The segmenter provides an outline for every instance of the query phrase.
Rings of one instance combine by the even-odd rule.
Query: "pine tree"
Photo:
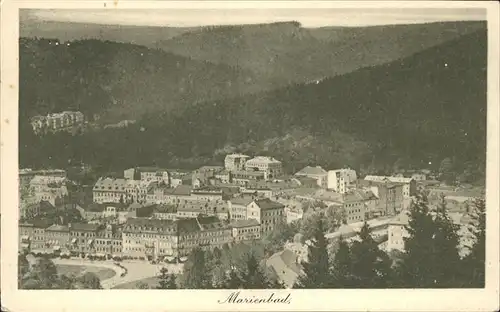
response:
[[[209,272],[207,268],[205,256],[205,252],[199,248],[195,248],[190,254],[187,262],[185,263],[183,271],[183,288],[190,289],[208,289],[212,288],[211,281],[211,277],[209,276]]]
[[[430,211],[426,194],[419,194],[416,201],[410,211],[409,223],[405,228],[409,235],[404,238],[405,244],[405,250],[402,261],[398,270],[398,286],[413,288],[425,288],[448,287],[458,286],[456,277],[460,274],[458,264],[458,241],[457,228],[451,221],[447,215],[445,207],[441,205],[435,214]]]
[[[250,253],[247,259],[246,264],[246,270],[242,274],[242,288],[247,289],[265,289],[270,288],[270,284],[265,274],[261,269],[257,260],[254,254]]]
[[[331,269],[330,271],[331,279],[330,283],[332,288],[348,288],[353,287],[353,282],[351,274],[352,268],[351,252],[348,244],[341,235],[338,241],[338,245],[337,249],[333,258]]]
[[[313,241],[308,248],[308,261],[302,263],[303,269],[303,274],[300,275],[294,287],[295,288],[303,288],[307,289],[322,288],[329,288],[330,279],[329,278],[329,261],[327,249],[327,241],[324,235],[324,224],[322,219],[318,219],[315,228]]]
[[[375,242],[370,233],[370,229],[366,221],[358,235],[360,240],[354,242],[351,248],[351,259],[352,263],[351,270],[351,276],[354,282],[353,286],[357,288],[383,288],[391,284],[389,280],[390,272],[390,266],[391,264],[388,256],[378,248],[378,244]]]
[[[439,275],[437,279],[437,287],[444,287],[448,288],[453,287],[463,287],[463,272],[460,267],[461,263],[459,248],[460,238],[458,234],[459,226],[453,223],[447,213],[445,199],[442,195],[440,205],[438,207],[434,221],[437,228],[434,238],[434,244],[438,259],[442,259],[436,263],[436,273]]]
[[[237,289],[242,288],[242,283],[243,283],[238,273],[235,269],[236,268],[231,268],[231,269],[226,280],[224,284],[224,288],[227,289]]]
[[[170,274],[168,273],[168,269],[164,267],[160,271],[159,281],[159,285],[156,289],[177,289],[176,277],[174,274]]]
[[[485,199],[476,199],[474,203],[474,208],[471,213],[472,221],[469,226],[470,230],[474,237],[474,242],[471,247],[470,252],[464,260],[464,271],[470,272],[470,276],[468,278],[469,282],[468,286],[476,288],[483,288],[485,285],[485,246],[486,238],[485,234],[486,220],[486,214]]]

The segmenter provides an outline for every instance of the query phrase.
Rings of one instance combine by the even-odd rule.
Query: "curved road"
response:
[[[124,277],[119,276],[125,271],[120,267],[115,265],[113,261],[92,261],[80,259],[51,259],[57,265],[71,265],[90,266],[106,268],[114,270],[116,274],[112,277],[101,281],[101,284],[104,289],[110,289],[118,285],[131,282],[158,275],[162,267],[166,267],[170,273],[181,273],[183,265],[181,264],[159,264],[155,265],[142,261],[123,261],[119,263],[129,271]]]

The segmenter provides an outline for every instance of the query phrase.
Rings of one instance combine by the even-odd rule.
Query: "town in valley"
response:
[[[242,289],[397,288],[484,288],[485,268],[486,90],[487,41],[485,16],[452,20],[434,13],[435,21],[380,21],[375,25],[311,24],[312,18],[268,23],[242,24],[230,14],[211,12],[230,25],[200,25],[197,19],[192,27],[147,24],[155,19],[129,20],[126,10],[67,13],[63,10],[21,10],[19,57],[18,289],[231,289],[235,295]],[[361,11],[342,13],[326,9],[322,14],[348,14],[354,22]],[[94,20],[100,13],[114,15],[110,21]],[[150,11],[160,21],[171,15]],[[277,292],[275,300],[287,296]],[[303,10],[312,17],[318,12]],[[79,22],[69,21],[79,15]]]

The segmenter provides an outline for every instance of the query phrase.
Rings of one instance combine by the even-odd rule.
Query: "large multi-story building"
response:
[[[96,224],[90,224],[74,223],[68,224],[70,235],[70,252],[77,253],[92,254],[96,252],[95,246],[96,248],[95,242],[98,232],[101,228],[101,226]]]
[[[134,180],[138,179],[138,180],[150,182],[161,182],[167,185],[170,185],[170,177],[169,172],[165,169],[154,167],[135,167],[137,168],[132,168],[124,170],[124,179]]]
[[[31,123],[33,130],[36,134],[42,133],[46,131],[54,132],[70,130],[75,127],[80,127],[84,125],[84,116],[82,112],[76,111],[64,111],[60,113],[49,114],[46,116],[35,116],[31,119]]]
[[[281,161],[279,161],[272,157],[260,156],[255,157],[249,160],[245,163],[245,169],[248,171],[260,171],[265,173],[264,178],[267,179],[272,179],[281,176],[283,172],[282,169],[282,165]]]
[[[126,255],[136,257],[147,257],[155,259],[167,256],[177,256],[178,234],[176,223],[171,220],[162,220],[139,218],[128,219],[123,229],[123,254]]]
[[[265,179],[266,173],[262,171],[232,171],[230,174],[230,182],[239,185],[245,186],[251,183],[251,182],[260,181]]]
[[[311,167],[312,166],[307,166],[296,173],[295,172],[295,176],[300,177],[306,177],[314,179],[319,187],[326,188],[327,188],[327,184],[328,172],[319,166]]]
[[[55,252],[60,251],[69,251],[70,247],[70,228],[66,225],[57,225],[55,224],[45,229],[45,247],[54,250]]]
[[[122,228],[118,226],[109,224],[104,227],[105,228],[100,228],[97,232],[95,240],[95,249],[96,253],[105,256],[120,256],[122,253]]]
[[[93,190],[93,201],[96,203],[108,203],[115,202],[113,203],[126,202],[129,198],[130,180],[123,179],[101,178],[94,184]]]
[[[385,182],[400,183],[404,185],[403,188],[403,197],[405,198],[409,198],[415,195],[417,190],[416,186],[416,182],[415,179],[411,178],[398,177],[384,176],[377,176],[369,175],[364,178],[364,179],[368,181],[377,182]]]
[[[258,198],[254,195],[249,195],[245,196],[240,196],[232,198],[228,201],[228,206],[230,214],[230,219],[234,221],[243,220],[245,220],[249,218],[248,213],[248,207],[253,201],[257,199]]]
[[[263,236],[267,234],[273,230],[278,224],[286,222],[286,215],[284,210],[285,206],[283,204],[273,201],[268,198],[264,198],[255,200],[250,203],[247,208],[247,219],[254,219],[258,221],[261,226],[261,235]]]
[[[178,217],[178,210],[177,205],[169,204],[167,205],[156,205],[154,209],[153,210],[153,217],[154,219],[167,220],[176,220]]]
[[[226,223],[213,216],[208,217],[201,217],[177,221],[179,234],[179,256],[185,256],[191,253],[193,249],[199,247],[204,249],[217,247],[221,249],[223,245],[232,242],[232,231],[230,226]]]
[[[241,220],[235,221],[230,224],[232,231],[233,240],[236,242],[254,240],[260,239],[261,236],[260,225],[258,221],[254,219],[249,219],[247,220]]]
[[[198,201],[219,201],[223,200],[224,196],[223,190],[221,188],[217,187],[209,186],[205,186],[207,187],[196,188],[198,189],[193,189],[191,192],[191,199]]]
[[[357,180],[357,175],[355,170],[350,169],[346,169],[332,170],[328,171],[327,178],[327,188],[336,192],[342,194],[346,193],[349,189],[349,185],[353,183]]]
[[[100,178],[95,184],[93,188],[93,201],[96,203],[119,203],[136,202],[145,203],[147,200],[147,194],[152,189],[155,182],[147,181],[124,179]]]
[[[25,222],[19,224],[19,244],[20,250],[26,249],[31,250],[41,249],[45,247],[45,230],[51,225],[49,221],[43,220],[37,220],[30,223]]]
[[[66,176],[66,171],[64,170],[59,169],[49,170],[36,170],[26,169],[22,169],[20,170],[19,171],[19,176],[20,186],[29,185],[30,181],[36,176],[48,176],[52,177],[65,178]]]
[[[29,185],[29,187],[32,192],[41,192],[57,188],[62,188],[66,189],[66,187],[65,182],[67,180],[63,177],[57,176],[46,176],[36,175],[30,180]],[[67,189],[66,192],[67,194]]]
[[[374,197],[368,201],[369,212],[374,216],[394,215],[402,211],[405,207],[404,203],[403,190],[404,186],[402,183],[380,182],[370,182],[368,188],[373,193]]]
[[[224,166],[226,170],[231,171],[241,171],[245,169],[245,164],[246,162],[250,157],[246,155],[240,154],[228,154],[230,155],[226,155],[224,162]]]
[[[175,204],[179,203],[183,201],[188,201],[193,200],[191,193],[192,187],[188,185],[180,185],[174,188],[170,188],[161,186],[154,186],[149,188],[146,198],[146,203],[165,204]]]
[[[342,195],[341,202],[340,200],[341,205],[341,209],[345,212],[345,220],[347,224],[355,223],[360,222],[365,222],[365,216],[366,208],[365,204],[366,200],[361,193],[357,191],[353,191]]]

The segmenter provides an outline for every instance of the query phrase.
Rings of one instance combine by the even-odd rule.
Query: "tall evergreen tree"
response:
[[[448,215],[444,196],[442,196],[434,220],[437,230],[434,237],[434,244],[438,259],[442,260],[436,262],[436,269],[438,287],[464,287],[464,281],[463,272],[460,267],[461,263],[459,248],[460,238],[458,232],[460,226],[453,223],[453,222]]]
[[[159,283],[157,289],[177,289],[176,276],[173,274],[169,274],[167,268],[163,268],[160,270]]]
[[[211,278],[207,269],[206,261],[205,256],[205,252],[199,248],[195,248],[189,256],[188,261],[185,263],[183,271],[183,288],[190,289],[208,289],[212,288],[211,282]]]
[[[254,254],[250,253],[247,260],[246,265],[246,270],[242,274],[242,288],[247,289],[265,289],[270,288],[270,284],[265,274],[261,269],[259,264]]]
[[[447,215],[445,207],[442,205],[435,211],[431,212],[429,206],[426,194],[420,193],[410,210],[409,221],[407,226],[405,226],[408,236],[404,238],[405,244],[405,251],[402,260],[398,269],[398,282],[396,286],[415,288],[424,288],[451,287],[458,286],[456,277],[460,274],[458,266],[458,261],[459,257],[457,248],[458,242],[457,228],[451,221]]]
[[[485,286],[485,251],[486,235],[485,231],[486,225],[486,214],[485,199],[475,199],[474,206],[470,214],[472,221],[469,226],[469,228],[474,237],[474,242],[471,247],[470,252],[464,260],[464,271],[470,272],[468,287],[481,288]]]
[[[378,248],[378,245],[372,237],[370,231],[369,225],[365,222],[361,230],[358,234],[360,240],[354,242],[351,248],[351,255],[352,265],[351,276],[353,279],[354,287],[359,288],[383,288],[390,285],[390,269],[391,263],[387,254]]]
[[[330,284],[329,267],[329,261],[327,249],[327,241],[324,235],[324,224],[322,219],[318,219],[316,224],[312,241],[308,248],[308,261],[302,263],[303,269],[303,274],[300,275],[294,287],[295,288],[304,288],[308,289],[321,288],[329,288]]]
[[[241,279],[238,273],[234,267],[232,267],[225,282],[224,287],[226,289],[238,289],[242,288],[243,281]]]
[[[353,287],[352,269],[352,265],[351,252],[350,247],[341,235],[338,240],[338,246],[333,257],[332,265],[330,271],[331,279],[330,283],[332,288],[349,288]]]

